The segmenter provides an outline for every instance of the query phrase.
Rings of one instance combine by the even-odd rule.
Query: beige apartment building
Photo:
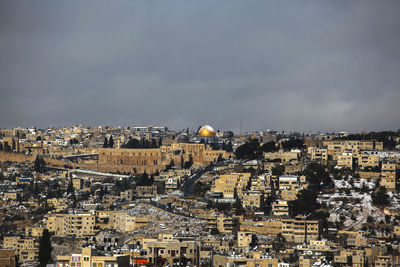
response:
[[[222,214],[218,215],[211,215],[206,218],[208,222],[207,228],[210,229],[216,228],[220,233],[231,233],[233,229],[234,226],[233,219],[232,217],[227,217]]]
[[[297,189],[300,185],[299,181],[298,176],[290,175],[283,175],[279,177],[279,189],[280,191],[287,190],[292,190]]]
[[[301,243],[308,242],[312,240],[319,240],[320,236],[320,225],[318,220],[308,220],[304,217],[298,216],[294,219],[282,219],[282,234],[288,242]]]
[[[25,228],[25,234],[26,236],[30,236],[38,238],[41,238],[43,234],[43,232],[45,228],[44,226],[28,226],[26,227]]]
[[[290,174],[294,174],[300,172],[304,169],[304,165],[302,165],[298,163],[289,163],[284,165],[285,169],[285,173]]]
[[[383,142],[380,142],[373,140],[325,140],[324,139],[323,146],[327,148],[328,152],[328,158],[336,160],[339,155],[345,152],[358,154],[360,150],[367,151],[383,151]]]
[[[97,251],[93,248],[87,247],[89,248],[82,248],[81,254],[73,254],[70,256],[57,256],[56,263],[56,267],[115,267],[130,267],[130,259],[129,255],[100,256],[98,255]]]
[[[136,186],[136,193],[138,197],[143,198],[151,198],[157,196],[157,187],[156,185],[152,185],[150,186]]]
[[[15,250],[13,249],[0,249],[0,267],[16,267],[15,252]]]
[[[243,190],[245,190],[249,183],[251,175],[251,173],[232,173],[230,174],[226,174],[222,175],[221,174],[219,178],[215,179],[214,183],[212,186],[211,191],[215,192],[222,193],[223,197],[233,199],[235,196],[235,192],[237,193],[240,198]]]
[[[272,203],[272,215],[275,216],[289,216],[289,209],[288,202],[285,200],[277,200]]]
[[[300,150],[293,150],[289,152],[286,152],[282,150],[281,150],[277,152],[264,152],[264,159],[270,161],[281,160],[279,161],[285,163],[292,162],[298,162],[300,158],[301,152]]]
[[[280,192],[281,199],[287,201],[293,201],[297,199],[297,195],[299,191],[299,189],[294,189],[296,190],[284,190]]]
[[[366,260],[364,251],[362,250],[342,250],[339,255],[335,255],[334,258],[334,263],[339,264],[347,264],[349,259],[351,259],[352,263],[352,266],[360,267],[364,267],[365,265],[365,260]]]
[[[278,258],[270,256],[264,255],[257,251],[252,253],[252,255],[242,255],[244,256],[238,255],[234,256],[222,255],[214,255],[213,262],[212,266],[219,267],[232,267],[237,266],[260,267],[278,267]]]
[[[66,210],[69,208],[68,204],[68,200],[65,198],[50,198],[52,199],[47,199],[47,204],[55,209],[55,212],[58,212]]]
[[[239,231],[237,234],[238,247],[241,248],[248,248],[252,242],[252,232],[249,232]]]
[[[313,147],[309,147],[308,150],[308,154],[309,154],[312,161],[318,161],[320,162],[329,160],[328,159],[328,149]]]
[[[394,163],[388,162],[384,162],[382,163],[381,174],[381,186],[383,186],[388,190],[395,190],[396,188],[397,165],[398,164]]]
[[[360,152],[357,156],[357,161],[358,166],[363,169],[367,167],[379,167],[380,161],[379,155]]]
[[[133,199],[134,193],[132,189],[127,190],[122,192],[120,192],[120,198],[121,200],[132,201]]]
[[[11,236],[4,236],[3,241],[3,248],[6,249],[13,249],[15,250],[15,254],[19,256],[19,259],[23,262],[30,262],[34,261],[38,258],[38,254],[39,250],[38,251],[39,243],[33,237]]]
[[[147,258],[149,264],[155,264],[158,266],[162,266],[167,263],[171,265],[178,264],[182,264],[185,266],[199,266],[200,262],[200,244],[195,241],[180,241],[176,240],[162,241],[157,240],[156,242],[147,242]]]
[[[20,200],[23,196],[23,192],[15,191],[11,191],[13,192],[8,192],[4,193],[4,199],[7,200]]]
[[[81,214],[52,214],[48,215],[46,223],[46,227],[50,232],[54,232],[55,236],[70,236],[81,237],[92,236],[96,234],[97,230],[95,229],[96,223],[96,216],[86,213]]]
[[[261,208],[264,202],[264,197],[263,192],[257,191],[245,191],[243,192],[242,193],[242,197],[241,202],[242,200],[242,206],[247,209],[257,209]]]
[[[264,196],[264,200],[269,196],[271,195],[272,191],[271,179],[271,175],[261,175],[254,179],[251,179],[251,183],[250,190],[253,191],[257,191],[262,192]]]
[[[104,195],[102,198],[102,204],[103,208],[108,209],[116,203],[118,199],[118,197],[114,195]]]
[[[337,167],[342,168],[348,168],[352,169],[353,167],[353,154],[351,153],[345,152],[337,156]]]
[[[297,198],[297,193],[306,186],[306,177],[304,176],[287,175],[283,175],[279,177],[279,184],[278,182],[280,196],[282,200],[291,201],[296,200]]]
[[[101,229],[107,228],[112,229],[118,230],[122,232],[129,232],[134,230],[148,225],[148,218],[144,216],[132,216],[126,213],[119,211],[96,211],[96,226]]]

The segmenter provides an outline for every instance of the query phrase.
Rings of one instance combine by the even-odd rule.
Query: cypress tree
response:
[[[105,137],[103,145],[103,148],[107,148],[108,146],[108,141],[107,137]]]
[[[49,264],[49,262],[51,258],[52,247],[51,245],[50,234],[48,230],[49,229],[44,229],[43,234],[40,240],[39,247],[39,257],[40,267],[45,267],[48,262]]]
[[[43,171],[44,173],[46,163],[44,159],[38,155],[37,156],[34,162],[34,171],[42,173]]]
[[[67,192],[69,193],[73,193],[74,191],[73,185],[72,178],[71,178],[67,188]]]
[[[113,136],[110,136],[109,142],[108,145],[109,148],[113,148],[114,143]]]

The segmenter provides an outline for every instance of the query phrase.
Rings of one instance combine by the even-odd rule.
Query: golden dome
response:
[[[201,127],[198,132],[198,136],[209,137],[215,136],[216,134],[215,130],[210,126],[208,125],[204,125],[206,126]]]

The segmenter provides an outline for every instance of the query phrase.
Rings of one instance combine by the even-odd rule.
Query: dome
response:
[[[177,142],[180,143],[188,143],[190,139],[189,140],[189,136],[185,133],[182,133],[178,135],[177,138]]]
[[[201,127],[198,132],[198,136],[209,137],[215,136],[216,134],[215,130],[210,126],[208,125],[204,125],[206,126]]]

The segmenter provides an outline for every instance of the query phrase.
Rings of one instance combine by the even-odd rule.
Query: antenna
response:
[[[242,117],[240,120],[240,135],[242,135]]]

